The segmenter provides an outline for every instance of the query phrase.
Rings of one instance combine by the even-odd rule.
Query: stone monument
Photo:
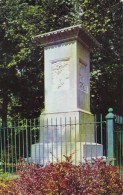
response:
[[[40,132],[40,143],[32,145],[32,159],[39,163],[44,164],[48,161],[51,161],[57,159],[62,160],[64,154],[68,156],[73,153],[75,154],[73,160],[78,163],[84,158],[94,157],[102,155],[102,145],[95,144],[94,131],[94,118],[90,111],[90,53],[95,46],[99,46],[99,44],[87,30],[81,25],[77,25],[47,33],[35,36],[34,39],[36,43],[41,44],[44,48],[44,67],[45,89],[45,109],[41,116],[41,124],[43,124]]]

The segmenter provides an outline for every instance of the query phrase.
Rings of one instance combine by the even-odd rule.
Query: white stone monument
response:
[[[90,157],[94,157],[102,155],[102,145],[95,144],[94,133],[94,120],[93,116],[90,112],[90,53],[94,46],[99,46],[99,44],[85,28],[81,25],[77,25],[71,27],[62,29],[39,35],[35,36],[34,39],[36,42],[44,46],[44,67],[45,89],[45,110],[41,116],[41,125],[43,122],[43,127],[41,128],[40,139],[40,143],[32,145],[32,158],[37,162],[44,164],[48,161],[51,161],[57,159],[62,160],[64,154],[68,156],[73,153],[75,154],[73,160],[78,163],[84,158]],[[98,147],[95,149],[96,145]]]

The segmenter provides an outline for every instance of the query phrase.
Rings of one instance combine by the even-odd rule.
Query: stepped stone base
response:
[[[59,143],[40,143],[34,144],[32,145],[31,160],[32,162],[37,163],[42,165],[46,165],[46,163],[50,162],[65,161],[65,156],[69,157],[72,153],[72,161],[74,164],[78,164],[81,162],[85,162],[85,160],[90,160],[94,158],[99,158],[103,157],[103,145],[95,143],[91,143],[87,142],[88,143],[82,142],[61,142],[63,143],[57,142]]]
[[[95,142],[95,138],[94,121],[94,117],[91,113],[83,111],[78,111],[77,109],[77,111],[53,113],[51,114],[46,113],[41,115],[40,123],[41,121],[40,130],[40,138],[39,142],[41,143],[45,143],[68,142]]]
[[[92,160],[92,158],[99,158],[103,156],[103,145],[95,143],[95,128],[94,117],[90,112],[86,112],[81,110],[78,110],[69,112],[49,113],[44,113],[41,115],[40,122],[41,123],[40,128],[40,134],[39,143],[35,144],[32,145],[31,153],[31,157],[32,161],[39,164],[44,165],[49,162],[66,161],[65,156],[70,157],[68,156],[72,155],[72,160],[74,164],[78,164],[81,162],[85,162],[85,158],[87,160]]]

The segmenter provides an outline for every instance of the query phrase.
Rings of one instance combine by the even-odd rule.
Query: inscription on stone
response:
[[[69,59],[60,59],[62,60],[53,61],[52,64],[52,82],[53,90],[67,90],[69,87],[69,67],[70,63]]]

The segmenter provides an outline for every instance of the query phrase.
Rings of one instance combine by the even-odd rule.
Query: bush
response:
[[[8,187],[12,181],[13,184],[13,179],[14,179],[18,178],[13,175],[9,173],[4,173],[1,169],[0,171],[0,194],[3,194],[1,195],[5,194],[9,194],[9,190],[11,193],[11,189],[10,191]]]
[[[92,165],[88,162],[79,165],[75,165],[69,162],[65,162],[51,163],[47,164],[45,167],[41,167],[35,164],[23,162],[23,164],[19,167],[19,171],[17,173],[20,177],[13,182],[9,183],[8,187],[9,191],[11,188],[11,194],[16,195],[39,195],[37,194],[44,195],[98,195],[123,195],[123,180],[121,179],[116,167],[111,165],[107,166],[102,160],[96,160]]]

